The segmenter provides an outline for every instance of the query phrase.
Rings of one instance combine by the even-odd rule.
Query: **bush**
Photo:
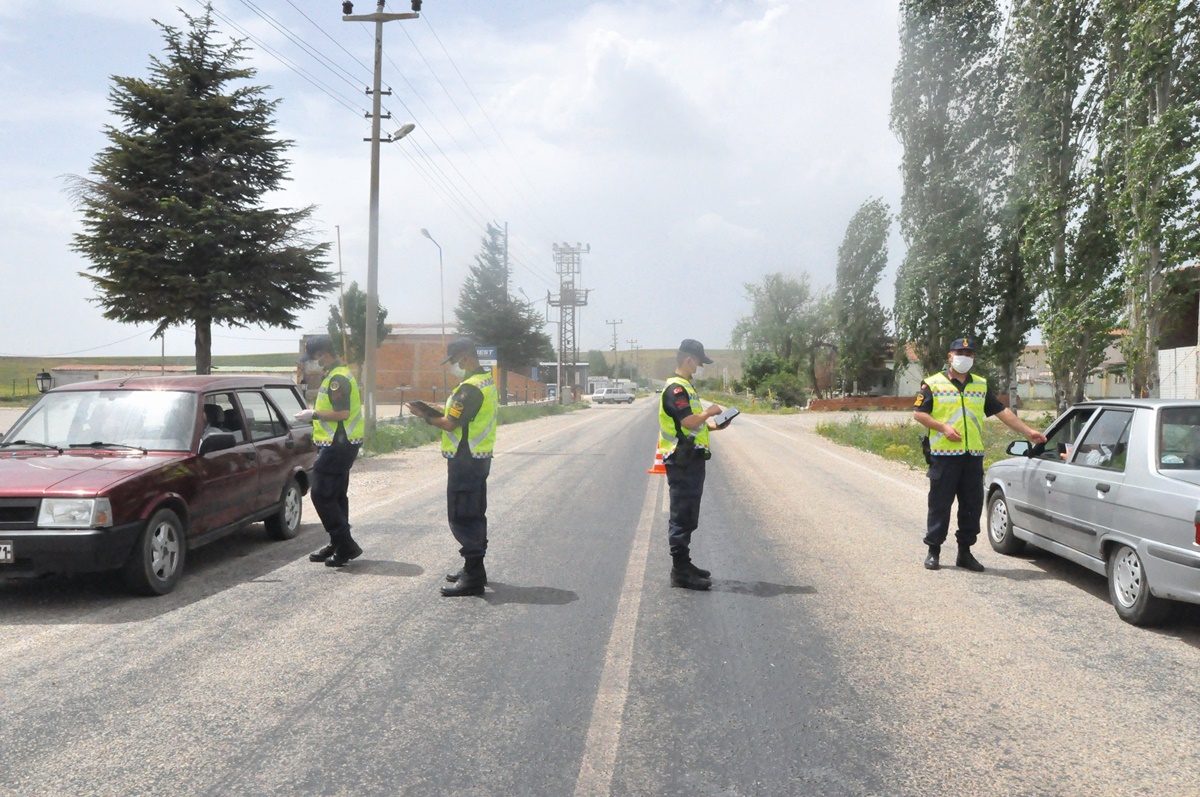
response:
[[[775,398],[785,405],[792,406],[803,406],[806,401],[806,391],[803,383],[798,376],[792,373],[785,372],[770,375],[761,383],[755,392],[758,397],[762,398],[769,392]]]

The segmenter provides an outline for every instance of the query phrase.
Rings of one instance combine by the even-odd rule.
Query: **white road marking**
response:
[[[584,748],[584,753],[574,793],[575,797],[607,797],[610,793],[626,704],[635,638],[652,528],[666,487],[665,477],[650,480],[638,526],[628,560],[620,598],[606,650],[606,655]]]

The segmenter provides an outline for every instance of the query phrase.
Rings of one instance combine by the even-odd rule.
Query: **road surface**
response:
[[[443,573],[459,563],[444,518],[444,465],[432,447],[359,462],[352,476],[351,516],[365,556],[340,572],[306,561],[323,537],[310,505],[298,540],[269,543],[260,524],[192,555],[178,591],[158,599],[128,597],[113,579],[100,576],[0,584],[0,794],[325,795],[1063,795],[1200,795],[1200,765],[1195,742],[1200,711],[1200,615],[1190,608],[1173,627],[1152,632],[1122,624],[1108,604],[1103,579],[1052,557],[1002,558],[980,541],[984,574],[923,568],[924,474],[817,438],[805,416],[743,416],[717,438],[692,558],[715,573],[712,593],[670,589],[665,535],[666,479],[648,474],[657,433],[652,399],[502,427],[490,484],[490,585],[484,598],[445,599],[436,594]]]

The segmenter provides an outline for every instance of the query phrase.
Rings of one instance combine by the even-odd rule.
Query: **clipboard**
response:
[[[411,409],[415,410],[417,414],[423,417],[430,418],[443,417],[443,412],[439,409],[419,400],[413,400],[408,403]]]
[[[740,410],[737,407],[731,406],[726,408],[723,412],[716,416],[712,419],[717,426],[721,426],[728,423],[734,418],[740,414]]]

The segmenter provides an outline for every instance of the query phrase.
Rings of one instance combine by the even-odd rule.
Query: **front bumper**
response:
[[[83,573],[110,570],[121,567],[128,558],[145,523],[140,521],[104,529],[60,529],[6,530],[0,531],[0,540],[12,541],[14,562],[0,565],[0,578],[37,576],[52,573]]]

